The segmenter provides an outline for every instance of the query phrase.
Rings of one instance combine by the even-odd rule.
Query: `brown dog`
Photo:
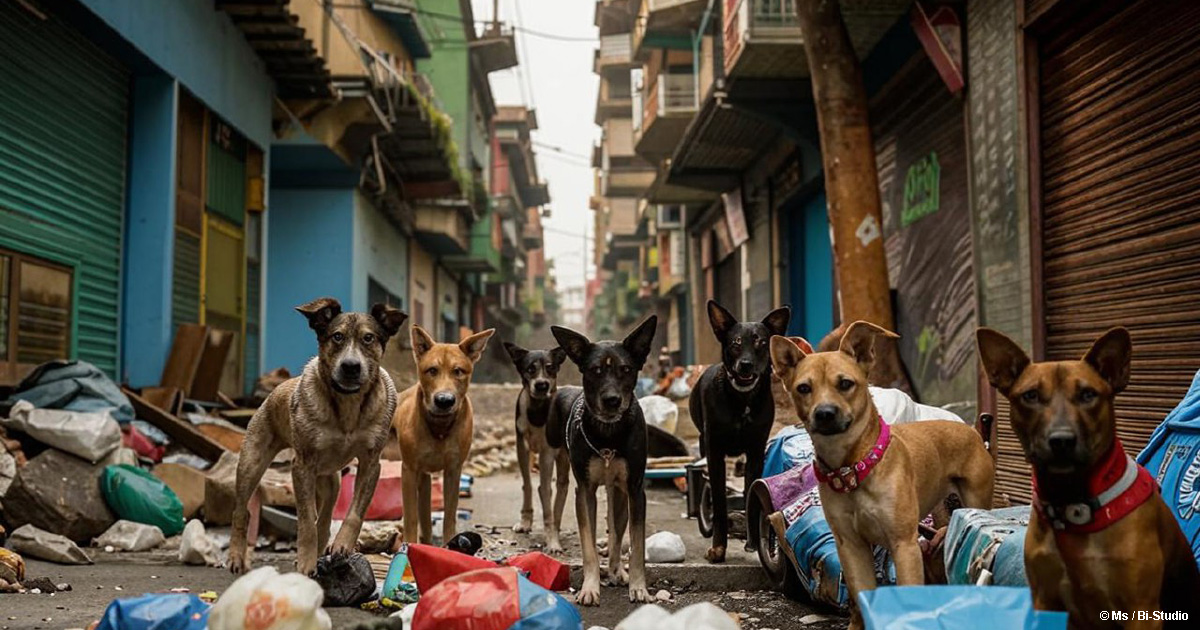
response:
[[[248,502],[275,455],[289,446],[295,450],[292,473],[298,515],[297,571],[309,576],[315,569],[319,551],[327,549],[332,513],[340,488],[342,468],[358,458],[357,482],[349,511],[329,551],[338,554],[354,552],[365,512],[372,498],[380,472],[379,458],[388,436],[389,421],[396,407],[397,394],[391,378],[379,365],[390,337],[395,335],[408,315],[383,303],[372,306],[371,314],[342,313],[340,303],[332,298],[322,298],[298,307],[318,336],[319,352],[305,367],[302,374],[278,385],[251,419],[239,457],[229,559],[230,570],[236,574],[247,572],[250,566],[247,546]]]
[[[393,422],[402,455],[402,483],[405,541],[427,543],[432,541],[431,473],[442,471],[444,504],[443,544],[455,536],[460,474],[465,460],[469,453],[473,434],[473,412],[467,393],[474,366],[481,356],[494,329],[472,334],[457,344],[437,342],[421,327],[413,325],[411,332],[413,350],[418,372],[418,383],[401,393]]]
[[[802,422],[812,439],[821,501],[834,537],[851,599],[852,628],[863,627],[857,604],[857,593],[876,588],[872,545],[880,545],[892,553],[899,585],[921,585],[924,580],[923,560],[917,538],[919,520],[955,491],[967,507],[990,507],[993,487],[993,463],[976,431],[961,422],[927,421],[890,427],[883,422],[869,393],[867,376],[874,358],[874,337],[897,335],[872,324],[858,320],[848,327],[837,351],[805,354],[797,344],[785,337],[771,337],[771,352],[774,369],[789,391]]]
[[[1149,474],[1126,455],[1116,435],[1114,397],[1129,384],[1132,346],[1128,331],[1114,327],[1097,340],[1081,360],[1033,363],[1018,345],[998,331],[980,327],[977,336],[981,360],[990,383],[1010,401],[1012,426],[1033,469],[1035,498],[1025,541],[1025,565],[1036,609],[1068,611],[1072,628],[1161,628],[1162,619],[1137,619],[1136,611],[1188,612],[1193,624],[1200,614],[1200,575],[1191,548]],[[1112,618],[1114,611],[1127,614],[1129,619]]]

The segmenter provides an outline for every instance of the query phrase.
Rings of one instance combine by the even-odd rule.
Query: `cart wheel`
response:
[[[710,483],[705,479],[700,496],[697,519],[700,533],[704,538],[711,538],[713,534],[713,528],[714,522],[713,509],[712,488]]]
[[[754,519],[748,523],[748,534],[756,540],[758,545],[757,554],[764,571],[773,587],[793,599],[799,599],[804,597],[802,586],[789,557],[784,550],[785,541],[780,540],[769,520],[769,515],[775,511],[765,487],[756,484],[752,490],[748,507],[748,515]]]

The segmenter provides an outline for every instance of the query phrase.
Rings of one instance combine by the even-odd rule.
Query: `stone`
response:
[[[39,528],[85,544],[102,533],[117,520],[105,501],[101,492],[100,479],[103,467],[54,449],[48,449],[32,459],[22,468],[3,498],[4,513],[14,527],[31,524]]]
[[[185,564],[194,565],[220,566],[222,559],[220,547],[213,539],[208,536],[203,524],[198,520],[193,519],[187,523],[182,534],[179,552],[179,560]]]
[[[686,551],[685,545],[680,535],[667,531],[661,531],[647,538],[645,544],[646,561],[653,563],[676,563],[685,561]]]
[[[92,559],[71,540],[64,536],[47,531],[30,524],[26,524],[14,531],[7,542],[11,549],[25,556],[62,564],[78,565],[83,564],[92,564]]]
[[[655,600],[662,602],[669,602],[672,596],[670,592],[664,589],[659,589],[655,595]]]
[[[103,534],[94,541],[94,546],[103,546],[108,553],[113,548],[125,551],[144,551],[158,547],[166,541],[162,530],[155,526],[126,520],[118,520]]]
[[[167,485],[179,498],[183,506],[183,515],[185,519],[192,519],[204,504],[205,498],[205,472],[188,465],[179,463],[161,463],[154,467],[153,474]]]

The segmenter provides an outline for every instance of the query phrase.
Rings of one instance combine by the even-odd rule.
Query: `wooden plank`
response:
[[[173,415],[177,415],[181,412],[183,399],[182,391],[176,387],[145,387],[142,392],[143,398],[151,404]]]
[[[168,359],[163,371],[159,386],[170,388],[176,388],[183,392],[185,396],[189,396],[200,362],[207,335],[207,327],[199,324],[183,324],[177,329]]]
[[[137,417],[150,423],[162,430],[173,440],[203,458],[215,463],[227,451],[222,445],[202,433],[192,424],[170,414],[149,402],[130,388],[122,387],[122,391],[129,399],[134,408]]]
[[[218,399],[219,387],[226,360],[234,338],[234,333],[213,328],[209,329],[192,386],[187,397],[191,399],[215,403]]]

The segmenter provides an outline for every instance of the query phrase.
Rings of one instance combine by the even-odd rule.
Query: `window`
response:
[[[403,309],[403,302],[401,298],[391,292],[373,277],[368,276],[368,307],[378,303],[384,303],[399,309]]]
[[[18,253],[0,250],[0,381],[8,383],[16,382],[33,367],[46,361],[69,358],[72,309],[72,273],[70,269]]]

